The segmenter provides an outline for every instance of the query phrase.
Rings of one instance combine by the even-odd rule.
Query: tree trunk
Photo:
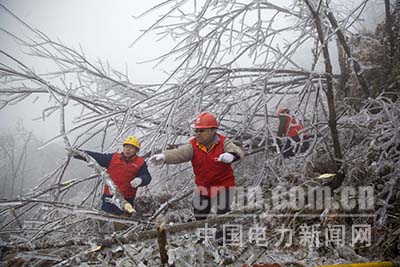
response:
[[[390,73],[391,72],[394,50],[394,39],[392,27],[393,25],[392,17],[390,9],[390,0],[385,0],[385,28],[386,34],[385,43],[386,57],[389,69]]]
[[[330,23],[335,31],[338,38],[343,48],[346,53],[348,58],[352,58],[351,51],[349,46],[346,41],[346,39],[342,32],[338,27],[338,25],[336,19],[332,13],[330,12],[329,11],[326,15],[330,22]],[[361,88],[365,95],[368,97],[371,95],[369,90],[368,85],[361,72],[361,68],[357,60],[353,59],[351,60],[353,69],[358,81]],[[321,42],[322,44],[323,40],[323,38]],[[324,56],[325,58],[325,53]]]
[[[341,170],[343,156],[342,155],[338,132],[337,128],[335,102],[334,98],[332,74],[332,67],[329,52],[328,45],[325,41],[324,37],[324,33],[319,15],[314,9],[308,0],[305,0],[305,2],[312,14],[314,19],[318,35],[319,40],[322,46],[326,75],[326,94],[328,105],[329,114],[328,117],[328,123],[331,133],[332,140],[333,144],[334,154],[334,164],[336,172],[336,179],[334,183],[329,186],[336,188],[343,182],[344,176]]]
[[[347,97],[348,95],[348,91],[346,86],[348,79],[348,69],[347,62],[348,58],[346,55],[344,50],[341,45],[339,40],[337,40],[338,56],[339,63],[340,69],[340,91],[343,95],[343,97]]]

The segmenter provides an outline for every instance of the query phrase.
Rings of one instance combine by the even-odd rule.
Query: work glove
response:
[[[156,154],[150,157],[150,162],[154,163],[152,164],[160,165],[164,163],[166,159],[164,154],[160,153],[161,154]]]
[[[138,177],[134,178],[130,183],[130,185],[134,188],[135,188],[139,187],[142,183],[143,182],[142,178]]]
[[[226,152],[222,154],[218,157],[217,161],[218,161],[229,164],[230,163],[232,163],[234,161],[235,157],[233,154]]]

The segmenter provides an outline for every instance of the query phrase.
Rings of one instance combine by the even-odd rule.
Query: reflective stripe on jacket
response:
[[[207,194],[208,196],[212,196],[211,187],[216,187],[218,186],[224,188],[231,187],[235,185],[235,180],[231,164],[228,164],[217,161],[217,157],[226,151],[224,151],[224,144],[226,137],[222,135],[218,134],[219,140],[213,146],[210,151],[206,152],[198,146],[196,138],[191,139],[190,143],[193,149],[192,165],[195,176],[195,182],[198,187],[203,187],[207,188],[206,193],[203,189],[199,192],[203,195]]]
[[[142,157],[136,156],[126,161],[121,153],[114,153],[107,169],[107,171],[110,176],[115,184],[119,189],[125,198],[131,198],[135,197],[137,189],[131,187],[130,183],[136,176],[139,171],[144,164],[144,160]],[[104,185],[104,193],[110,195],[111,195],[110,191],[107,185]]]

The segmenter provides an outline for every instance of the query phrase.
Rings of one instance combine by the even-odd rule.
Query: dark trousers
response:
[[[302,153],[308,150],[309,146],[309,141],[307,136],[304,136],[302,142],[299,136],[294,136],[291,141],[289,137],[283,146],[281,146],[281,152],[284,158],[287,158],[295,156],[298,152]],[[291,143],[294,141],[294,144]]]
[[[223,214],[227,213],[231,211],[230,209],[233,197],[233,192],[234,188],[226,188],[219,191],[215,197],[211,197],[203,195],[197,192],[194,194],[192,203],[194,211],[195,219],[198,220],[203,220],[207,218],[211,211],[212,206],[216,204],[216,214]]]

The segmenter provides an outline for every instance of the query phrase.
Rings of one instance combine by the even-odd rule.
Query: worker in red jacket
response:
[[[224,135],[217,133],[218,125],[216,118],[213,114],[207,112],[203,112],[198,115],[194,125],[195,137],[191,139],[187,144],[183,145],[176,149],[166,150],[159,154],[153,155],[149,160],[156,164],[176,164],[191,161],[195,177],[196,188],[193,198],[193,203],[194,213],[196,220],[206,219],[210,212],[213,204],[216,203],[216,207],[217,214],[223,214],[229,212],[233,194],[232,190],[235,185],[235,179],[231,163],[240,161],[244,156],[243,151]]]
[[[137,155],[140,149],[140,141],[134,136],[128,136],[123,143],[123,149],[122,153],[117,152],[113,153],[99,153],[90,151],[82,150],[83,151],[96,160],[99,165],[107,169],[108,174],[120,191],[125,199],[133,206],[134,199],[137,193],[138,187],[148,185],[151,180],[151,176],[148,170],[146,163],[143,158]],[[106,212],[116,215],[126,215],[123,210],[120,209],[116,206],[108,201],[112,196],[108,186],[104,184],[104,191],[102,197],[102,205],[101,209]],[[85,160],[81,156],[73,154],[74,158]]]
[[[279,126],[277,134],[278,138],[278,143],[281,149],[281,154],[282,152],[284,158],[288,158],[294,156],[298,151],[302,152],[306,151],[309,147],[308,136],[304,135],[302,136],[303,140],[302,141],[300,137],[300,133],[304,128],[304,127],[301,121],[294,118],[290,113],[288,108],[283,107],[278,110],[277,116],[279,120]]]

